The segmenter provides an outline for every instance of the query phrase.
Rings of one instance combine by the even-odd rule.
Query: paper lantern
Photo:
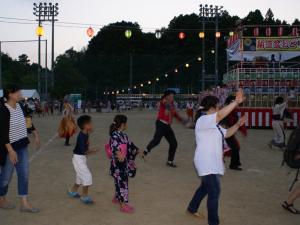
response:
[[[178,38],[182,40],[185,39],[186,36],[184,32],[180,32],[178,37],[180,37]]]
[[[161,31],[157,30],[155,33],[156,40],[157,39],[161,39],[162,38],[162,34]]]
[[[254,37],[260,36],[259,35],[259,28],[257,26],[255,29],[254,27],[253,33]]]
[[[283,27],[279,27],[278,30],[278,35],[279,37],[283,36],[283,31],[284,31]]]
[[[295,26],[292,30],[292,36],[299,36],[298,32],[298,28],[296,27]]]
[[[221,37],[221,33],[220,32],[216,32],[215,35],[216,38],[220,38]]]
[[[201,39],[205,38],[205,32],[200,32],[199,35],[200,40]]]
[[[126,30],[125,33],[125,37],[128,39],[130,39],[132,35],[132,31],[130,30]]]
[[[231,37],[234,36],[234,32],[232,31],[230,32],[229,33],[230,38]]]
[[[266,28],[266,36],[269,37],[273,34],[272,33],[271,27],[267,27],[269,28]]]
[[[36,29],[36,35],[40,37],[44,35],[44,31],[43,26],[38,26]]]
[[[94,34],[94,29],[91,27],[89,27],[86,32],[88,36],[88,37],[92,37]]]

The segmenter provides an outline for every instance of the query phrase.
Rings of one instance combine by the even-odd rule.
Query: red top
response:
[[[182,119],[176,111],[175,107],[173,102],[171,103],[166,102],[164,99],[160,101],[158,114],[157,119],[167,124],[171,125],[172,123],[173,117],[174,117],[179,121],[180,121],[181,123]]]
[[[230,127],[237,123],[239,118],[238,117],[237,112],[235,111],[233,111],[227,116],[226,121],[227,121],[226,125],[229,127]],[[244,136],[247,136],[247,130],[245,126],[246,125],[244,125],[240,127],[239,130]]]

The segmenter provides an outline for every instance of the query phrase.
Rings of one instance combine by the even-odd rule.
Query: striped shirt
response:
[[[27,133],[26,122],[23,111],[21,107],[17,102],[16,107],[17,108],[12,108],[11,106],[6,103],[5,105],[8,109],[10,113],[10,120],[9,135],[9,139],[11,144],[21,140],[27,138]]]

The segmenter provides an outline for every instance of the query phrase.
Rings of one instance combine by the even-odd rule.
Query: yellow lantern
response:
[[[234,32],[232,31],[230,32],[229,33],[230,38],[231,37],[234,36]]]
[[[205,33],[204,32],[200,32],[199,35],[200,40],[201,39],[205,38]]]
[[[39,25],[36,29],[36,35],[40,37],[44,35],[44,31],[43,26]]]
[[[125,37],[128,39],[130,39],[132,35],[132,31],[130,30],[126,30],[125,33]]]
[[[220,38],[221,37],[221,33],[220,32],[216,32],[215,36],[217,37],[215,38]]]

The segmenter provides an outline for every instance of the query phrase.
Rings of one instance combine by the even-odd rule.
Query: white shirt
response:
[[[18,141],[27,137],[27,133],[26,122],[21,106],[17,103],[15,109],[10,106],[11,105],[5,104],[5,105],[8,109],[10,113],[10,118],[9,137],[10,143],[14,143],[14,142]]]
[[[196,168],[197,172],[199,176],[204,176],[212,174],[224,175],[225,168],[224,170],[223,153],[223,141],[224,141],[221,130],[225,138],[227,130],[221,127],[217,128],[217,113],[213,113],[215,114],[201,116],[197,121],[195,129],[196,143],[197,147],[196,148],[194,159],[194,164]]]

